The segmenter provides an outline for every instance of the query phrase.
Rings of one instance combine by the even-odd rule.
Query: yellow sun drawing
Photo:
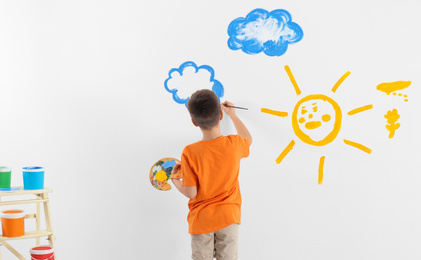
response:
[[[312,94],[302,98],[295,106],[292,115],[292,127],[294,132],[299,139],[305,143],[315,146],[323,146],[332,142],[338,135],[341,128],[342,120],[342,112],[339,105],[331,98],[325,95],[319,94]],[[276,159],[277,164],[281,163],[284,158],[294,147],[296,141],[292,140],[289,144]],[[301,96],[301,91],[288,65],[286,65],[285,69],[298,96]],[[261,112],[282,117],[287,117],[289,113],[282,111],[278,111],[265,108],[261,108]],[[371,150],[364,145],[344,139],[344,143],[359,149],[370,154]],[[323,169],[325,156],[321,156],[318,171],[318,184],[322,184],[323,180]],[[346,113],[350,116],[373,108],[372,104],[354,109]],[[334,94],[344,80],[351,74],[347,71],[337,82],[332,89]]]

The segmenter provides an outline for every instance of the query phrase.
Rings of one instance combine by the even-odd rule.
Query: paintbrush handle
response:
[[[227,105],[224,107],[227,107],[239,109],[248,110],[248,108],[239,107],[235,106],[231,106]]]

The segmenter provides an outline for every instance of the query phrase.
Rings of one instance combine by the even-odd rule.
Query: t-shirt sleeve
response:
[[[246,138],[239,135],[235,135],[233,136],[236,144],[237,144],[241,158],[245,158],[249,156],[249,140]]]
[[[182,179],[182,185],[187,186],[197,186],[198,184],[198,179],[197,175],[192,168],[190,162],[191,160],[189,156],[188,150],[185,148],[183,151],[181,159],[181,169],[183,178]]]

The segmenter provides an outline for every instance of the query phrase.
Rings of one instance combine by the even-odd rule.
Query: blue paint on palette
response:
[[[228,41],[228,45],[230,49],[235,50],[241,49],[244,53],[251,54],[257,54],[263,52],[269,56],[281,56],[287,51],[289,44],[298,43],[303,37],[303,32],[301,28],[298,24],[293,22],[290,13],[284,9],[279,9],[269,12],[263,9],[255,9],[248,14],[245,18],[240,17],[232,21],[228,28],[228,34],[230,37]]]
[[[164,162],[162,166],[165,168],[175,167],[174,166],[176,165],[176,161],[175,160],[172,160]]]
[[[196,90],[207,88],[211,89],[217,95],[219,99],[224,96],[224,89],[223,85],[219,81],[215,79],[215,74],[214,70],[211,66],[207,65],[197,66],[193,61],[187,61],[180,65],[180,67],[171,69],[168,74],[169,76],[164,83],[165,88],[168,92],[172,94],[174,101],[178,103],[187,105],[188,100],[191,94]],[[171,84],[175,77],[179,80],[180,78],[185,77],[191,77],[189,78],[199,77],[200,74],[202,77],[199,82],[204,84],[197,84],[193,87],[196,89],[191,89],[191,91],[181,91],[181,87],[182,88],[187,86],[177,85],[178,84],[173,85]],[[208,77],[203,77],[204,73]],[[187,71],[190,73],[185,73]]]

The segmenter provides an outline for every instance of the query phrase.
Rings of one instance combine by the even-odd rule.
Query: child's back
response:
[[[228,136],[221,136],[216,139],[209,141],[202,141],[189,145],[184,149],[182,159],[183,185],[190,186],[198,186],[196,197],[189,201],[189,207],[190,211],[188,216],[189,226],[189,233],[194,234],[199,234],[213,232],[234,223],[240,224],[241,220],[241,196],[238,178],[240,165],[240,159],[248,156],[249,150],[248,140],[238,135],[230,135]]]

